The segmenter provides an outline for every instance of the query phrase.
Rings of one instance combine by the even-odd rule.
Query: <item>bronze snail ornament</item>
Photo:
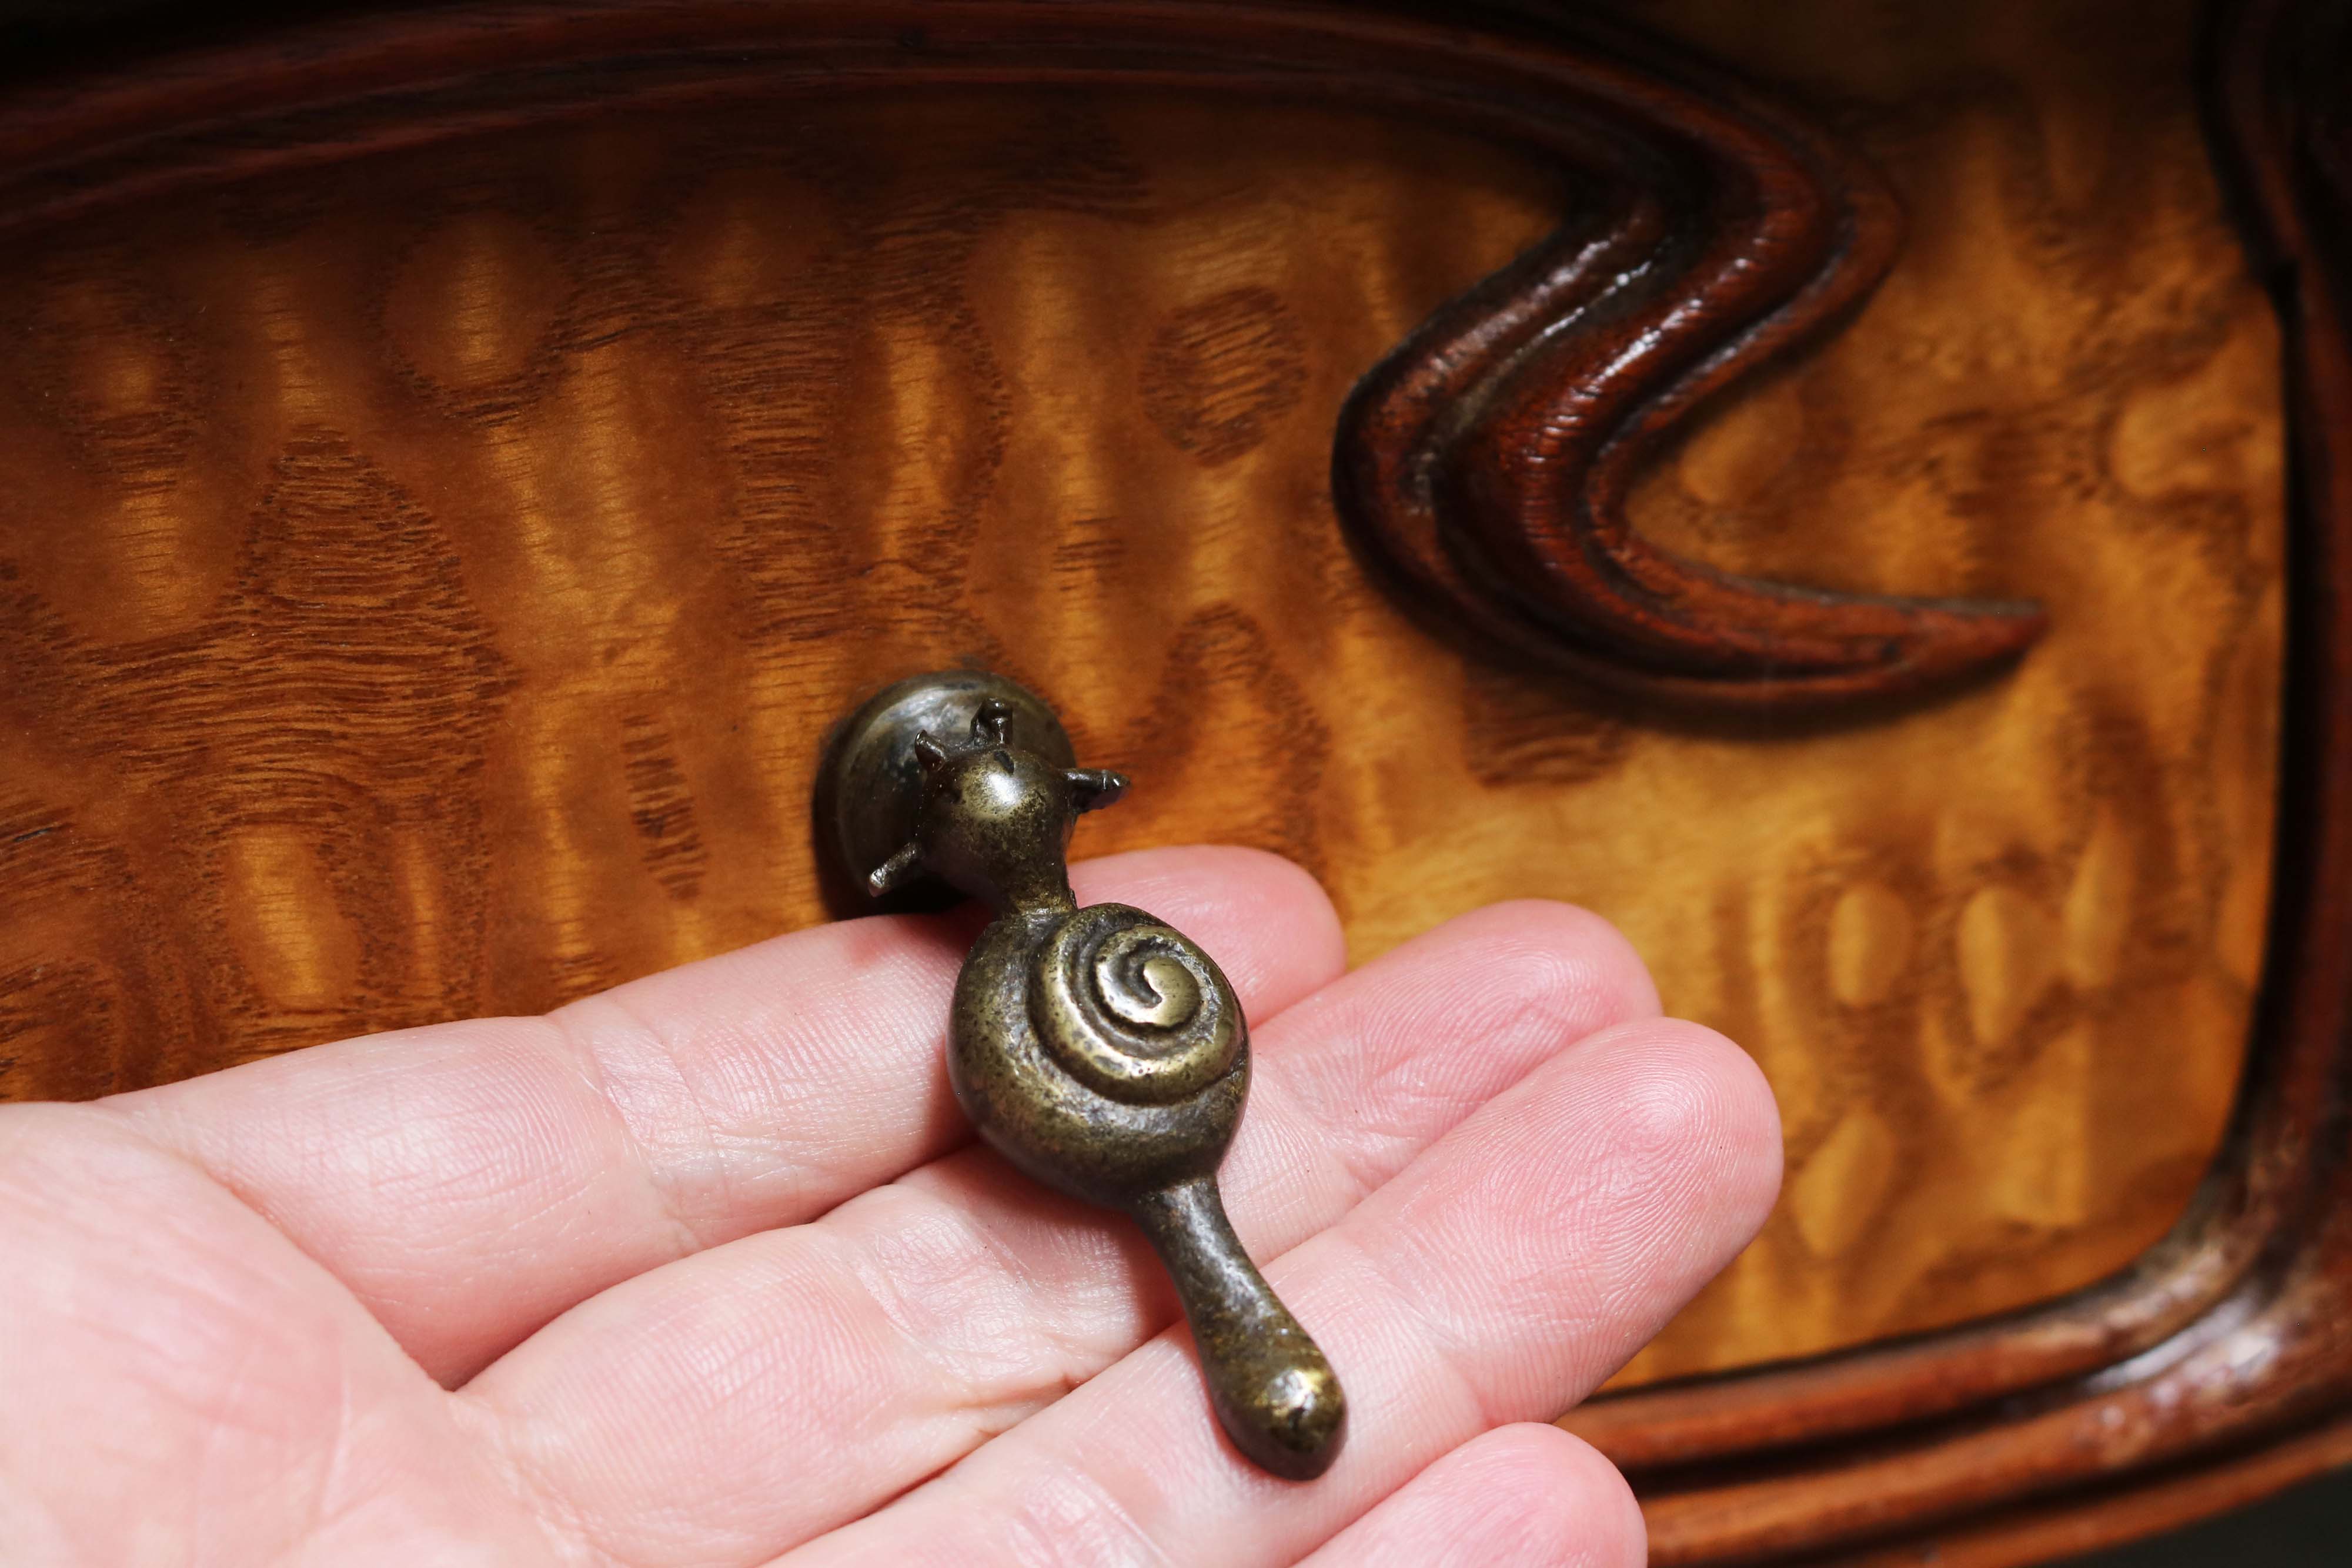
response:
[[[902,682],[874,697],[835,733],[819,784],[820,823],[834,834],[826,852],[876,900],[950,887],[986,902],[996,914],[965,959],[952,1001],[949,1063],[953,1092],[985,1140],[1023,1172],[1059,1191],[1132,1215],[1168,1269],[1192,1327],[1215,1414],[1235,1447],[1265,1470],[1297,1480],[1320,1476],[1338,1454],[1345,1426],[1345,1397],[1327,1357],[1268,1287],[1235,1237],[1222,1206],[1214,1173],[1235,1132],[1248,1087],[1248,1032],[1237,998],[1215,962],[1192,940],[1141,910],[1114,903],[1078,907],[1068,883],[1066,852],[1077,815],[1115,802],[1127,787],[1119,774],[1076,768],[1068,737],[1048,706],[1012,681],[976,672],[946,672]]]

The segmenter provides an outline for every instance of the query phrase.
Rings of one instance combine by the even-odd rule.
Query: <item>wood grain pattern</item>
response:
[[[2223,158],[2241,192],[2255,252],[2292,335],[2298,490],[2282,800],[2284,842],[2261,1004],[2231,1136],[2197,1202],[2176,1229],[2126,1274],[2067,1301],[1953,1334],[1751,1375],[1717,1385],[1634,1395],[1595,1415],[1648,1462],[1715,1457],[1712,1466],[1654,1473],[1644,1490],[1654,1562],[1853,1562],[1958,1561],[1992,1568],[2034,1561],[2071,1541],[2124,1538],[2341,1462],[2343,1411],[2351,1405],[2352,1176],[2341,1155],[2352,1078],[2351,849],[2345,809],[2352,767],[2345,582],[2352,519],[2344,450],[2352,434],[2352,123],[2342,115],[2340,84],[2352,63],[2352,17],[2336,5],[2261,0],[2218,13],[2210,58]]]
[[[1635,487],[1632,514],[1645,535],[1744,572],[1864,587],[1860,563],[1885,551],[1916,560],[1911,580],[1970,582],[1996,558],[2052,605],[2052,638],[2007,679],[1973,747],[1948,749],[1976,710],[1975,697],[1881,732],[1811,734],[1749,753],[1748,784],[1719,777],[1717,802],[1753,788],[1772,803],[1769,825],[1687,797],[1676,803],[1706,830],[1681,853],[1781,866],[1778,895],[1741,903],[1690,887],[1685,907],[1722,910],[1713,960],[1675,977],[1675,1003],[1738,1025],[1772,1077],[1789,1122],[1790,1181],[1768,1235],[1685,1318],[1736,1335],[1784,1314],[1820,1324],[1959,1322],[2036,1298],[2022,1278],[2121,1269],[2164,1231],[2203,1160],[2156,1152],[2191,1120],[2216,1137],[2230,1086],[2222,1072],[2150,1099],[2147,1075],[2189,1065],[2149,1048],[2193,1016],[2238,1019],[2260,962],[2267,860],[2217,849],[2216,827],[2249,850],[2267,840],[2276,689],[2277,579],[2281,536],[2273,328],[2224,225],[2195,113],[2191,8],[2081,13],[2065,25],[2036,6],[1978,5],[1933,24],[1908,14],[1866,26],[1841,5],[1793,8],[1768,29],[1745,7],[1692,5],[1643,14],[1787,79],[1805,101],[1830,105],[1907,208],[1906,245],[1877,298],[1801,368],[1731,402]],[[2178,746],[2145,721],[2105,708],[2142,632],[2219,622],[2242,626],[2206,678],[2205,739]],[[1828,758],[1851,745],[1850,795],[1811,810],[1778,790],[1790,754]],[[2128,779],[2265,779],[2169,817],[2145,816]],[[2174,600],[2182,579],[2141,547],[2191,538],[2235,607]],[[2095,1189],[2105,1236],[2135,1239],[2094,1264],[2076,1204]],[[1699,1372],[1670,1334],[1633,1368],[1636,1377]],[[1629,927],[1650,952],[1692,939],[1664,910]],[[2157,1003],[2170,951],[2211,977]],[[2135,1324],[2118,1318],[2067,1352],[2089,1355]],[[2120,549],[2077,554],[2088,530],[2111,528]],[[1972,519],[1938,545],[1926,518]],[[2130,1146],[2149,1159],[2127,1176],[2108,1163]]]
[[[1741,6],[1655,7],[1653,18],[1797,78],[1909,209],[1907,246],[1849,330],[1693,424],[1631,487],[1627,523],[1668,549],[1750,575],[1857,591],[2041,598],[2053,631],[2010,680],[1874,727],[1682,725],[1549,676],[1464,655],[1401,616],[1345,549],[1326,487],[1331,429],[1352,382],[1446,300],[1584,210],[1552,157],[1436,124],[1492,129],[1412,83],[1451,49],[1570,69],[1580,46],[1518,32],[1495,49],[1366,12],[1149,5],[1104,12],[996,4],[950,6],[504,5],[459,34],[397,20],[0,104],[16,252],[0,262],[0,651],[7,771],[0,777],[0,1094],[99,1093],[358,1029],[530,1007],[820,917],[804,808],[818,736],[854,696],[910,669],[985,661],[1050,695],[1088,754],[1141,781],[1082,850],[1214,837],[1292,853],[1333,887],[1361,958],[1459,909],[1515,894],[1580,898],[1619,919],[1654,958],[1668,1001],[1751,1044],[1783,1097],[1793,1154],[1789,1199],[1761,1244],[1632,1369],[1642,1379],[1805,1354],[2040,1301],[2130,1262],[2174,1220],[2219,1143],[2263,947],[2281,614],[2276,336],[2235,252],[2196,137],[2185,9],[1985,7],[1997,27],[1790,7],[1772,46]],[[2239,1163],[2180,1242],[2097,1298],[1863,1357],[1593,1407],[1633,1458],[1748,1452],[1957,1411],[1880,1469],[1832,1451],[1774,1480],[1652,1477],[1663,1551],[1713,1562],[1906,1531],[2083,1479],[2065,1421],[1993,1420],[1983,1401],[2108,1363],[2231,1298],[2296,1192]],[[1036,80],[1020,92],[760,104],[828,74],[793,50],[800,24],[830,37],[838,78]],[[1141,677],[1088,654],[1106,627],[1137,651]]]
[[[1762,405],[1805,437],[1761,497],[1738,492],[1738,407],[1702,433],[1659,482],[1741,507],[1794,570],[1861,587],[1871,550],[1907,537],[1916,581],[2075,587],[2052,645],[2007,685],[1904,724],[1780,742],[1650,727],[1567,686],[1458,658],[1397,618],[1343,549],[1318,482],[1321,444],[1349,383],[1428,309],[1541,236],[1565,201],[1548,172],[1412,125],[1163,102],[1147,111],[1052,94],[1021,99],[651,119],[278,179],[56,229],[21,262],[11,341],[28,345],[6,428],[18,815],[68,830],[27,841],[17,885],[118,890],[15,905],[42,996],[75,964],[104,1008],[33,1004],[9,1092],[71,1092],[181,1072],[357,1029],[530,1008],[820,916],[803,819],[816,737],[852,695],[905,670],[978,658],[1051,692],[1095,754],[1148,783],[1093,846],[1238,838],[1297,857],[1332,884],[1363,957],[1454,911],[1517,894],[1581,898],[1618,918],[1655,957],[1669,999],[1752,1044],[1790,1115],[1792,1199],[1760,1249],[1635,1369],[1638,1377],[1799,1353],[2032,1301],[2125,1262],[2170,1220],[2219,1134],[2262,890],[2268,662],[2260,454],[2212,483],[2080,492],[2065,463],[2021,463],[2000,506],[1964,509],[1932,430],[2064,452],[2047,392],[1990,406],[1967,342],[2000,350],[1974,296],[1875,312]],[[2101,308],[2144,322],[2049,350],[2050,375],[2113,388],[2064,427],[2097,464],[2109,431],[2237,397],[2266,373],[2264,323],[2202,192],[2137,220],[2185,246]],[[1142,682],[1084,652],[1105,625],[1148,651]],[[1899,404],[1887,379],[1932,342],[1952,356]],[[2053,309],[2083,292],[2055,267],[2024,280]],[[1339,727],[1369,691],[1385,694],[1378,729]]]

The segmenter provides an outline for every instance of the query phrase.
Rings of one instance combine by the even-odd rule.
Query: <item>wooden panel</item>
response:
[[[2074,1542],[2118,1538],[2336,1462],[2337,1427],[2351,1402],[2352,1170],[2340,1156],[2352,1057],[2352,701],[2347,700],[2346,591],[2352,521],[2345,449],[2352,439],[2351,170],[2340,88],[2352,59],[2352,14],[2316,0],[2254,0],[2221,8],[2198,60],[2250,247],[2286,325],[2294,475],[2280,792],[2282,846],[2248,1063],[2227,1144],[2183,1221],[2119,1276],[2048,1305],[1948,1333],[1741,1375],[1635,1392],[1576,1411],[1570,1419],[1638,1465],[1654,1563],[1958,1561],[2009,1568]],[[1823,1552],[1874,1542],[1858,1557]]]
[[[1790,1199],[1761,1247],[1640,1364],[1643,1375],[1783,1355],[2042,1298],[2126,1260],[2175,1214],[2218,1138],[2261,940],[2277,642],[2274,348],[2196,153],[2180,15],[2136,25],[2144,55],[2021,11],[2006,32],[1855,40],[1851,77],[1815,76],[1910,207],[1911,236],[1885,288],[1844,337],[1703,426],[1633,497],[1638,521],[1698,558],[1839,588],[2039,596],[2052,634],[2011,680],[1892,723],[1768,732],[1683,726],[1462,656],[1399,616],[1342,548],[1323,485],[1329,432],[1349,383],[1444,298],[1537,240],[1567,204],[1550,177],[1491,148],[1391,120],[1054,94],[613,120],[195,194],[46,234],[8,263],[0,539],[10,762],[0,813],[10,974],[0,988],[6,1093],[91,1094],[363,1028],[530,1007],[817,917],[803,807],[816,736],[854,693],[908,670],[970,657],[1013,670],[1062,703],[1090,757],[1139,776],[1135,809],[1089,828],[1088,846],[1235,838],[1296,855],[1332,884],[1362,957],[1456,910],[1517,893],[1582,898],[1622,920],[1655,958],[1669,1001],[1750,1043],[1782,1091],[1795,1155]],[[2121,144],[2137,156],[2078,168],[2048,151]]]
[[[1706,828],[1678,856],[1697,881],[1675,902],[1612,888],[1647,953],[1690,947],[1703,909],[1706,963],[1668,969],[1670,1003],[1727,1028],[1766,1063],[1788,1118],[1789,1183],[1766,1237],[1632,1370],[1634,1376],[1715,1366],[1727,1342],[1761,1356],[1973,1318],[2119,1269],[2162,1233],[2200,1173],[2230,1103],[2236,1058],[2186,1044],[2241,1037],[2263,950],[2276,730],[2284,504],[2276,327],[2230,230],[2196,112],[2197,6],[1995,1],[1937,10],[1667,2],[1638,7],[1644,19],[1787,85],[1796,100],[1821,106],[1891,182],[1907,218],[1890,277],[1852,325],[1794,371],[1738,394],[1639,486],[1632,514],[1652,538],[1733,570],[1846,589],[1946,584],[2041,597],[2052,612],[2046,642],[1988,695],[1882,729],[1764,745],[1667,810]]]

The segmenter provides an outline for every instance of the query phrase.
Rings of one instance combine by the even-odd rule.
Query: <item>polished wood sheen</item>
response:
[[[2351,436],[2352,165],[2339,87],[2352,66],[2352,15],[2331,4],[2259,0],[2217,10],[2202,57],[2222,168],[2233,183],[2253,255],[2288,325],[2296,467],[2278,877],[2250,1059],[2230,1138],[2189,1215],[2128,1271],[2049,1307],[1922,1340],[1721,1380],[1639,1393],[1570,1417],[1644,1472],[1640,1480],[1657,1563],[1959,1563],[1999,1568],[2135,1535],[2252,1497],[2346,1458],[2343,1414],[2352,1400],[2352,1196],[2342,1155],[2345,1105],[2352,1095],[2352,855],[2344,808],[2352,770],[2345,610],[2352,493],[2345,479]]]
[[[1741,907],[1700,984],[1668,996],[1754,1049],[1780,1092],[1790,1139],[1787,1189],[1765,1238],[1689,1313],[1742,1333],[1790,1312],[1814,1322],[1956,1323],[2051,1293],[2023,1279],[2090,1281],[2132,1261],[2164,1232],[2205,1164],[2179,1145],[2217,1139],[2236,1069],[2158,1047],[2211,1029],[2242,1039],[2263,949],[2277,731],[2284,505],[2276,324],[2232,235],[2197,109],[2200,16],[2193,5],[2110,5],[2062,16],[2026,2],[1862,21],[1842,3],[1756,9],[1688,0],[1641,14],[1828,105],[1903,205],[1906,235],[1885,285],[1849,326],[1791,373],[1727,402],[1635,489],[1630,513],[1645,536],[1738,572],[1861,588],[1860,564],[1891,550],[1983,593],[1964,563],[2002,562],[2001,587],[2050,606],[2050,639],[1990,694],[1991,726],[1964,748],[1977,698],[1895,727],[1768,745],[1769,768],[1718,779],[1719,801],[1749,788],[1780,803],[1772,821],[1723,846],[1748,813],[1683,802],[1707,834],[1688,859],[1786,865],[1782,896]],[[2104,706],[2183,634],[2204,642],[2202,697],[2130,718]],[[1852,793],[1810,817],[1777,789],[1793,751],[1823,761],[1850,744]],[[2153,1301],[2061,1335],[2067,1365],[2155,1333]],[[1634,1364],[1634,1375],[1695,1371],[1670,1333]],[[2188,601],[2158,535],[2216,573]],[[2194,778],[2204,804],[2156,809],[2146,783]],[[1865,1372],[1883,1405],[1844,1407],[1856,1422],[1903,1408],[1910,1390]],[[1665,918],[1628,926],[1652,954],[1690,941]],[[1975,519],[1939,543],[1925,518]],[[2180,1073],[2158,1104],[2150,1078]],[[2047,1369],[2038,1346],[2011,1370]],[[1685,909],[1722,897],[1689,889]],[[1889,1048],[1916,1030],[1916,1054]],[[2114,549],[2082,549],[2103,528]]]
[[[1362,957],[1462,908],[1524,894],[1582,899],[1622,921],[1654,956],[1671,1003],[1732,1031],[1772,1069],[1791,1120],[1793,1197],[1762,1248],[1644,1364],[1662,1372],[1786,1354],[2032,1300],[2127,1260],[2171,1218],[2217,1136],[2244,1004],[2221,914],[2259,914],[2269,641],[2242,576],[2219,573],[2198,531],[2148,532],[2200,495],[2114,496],[2115,523],[2039,528],[2027,485],[1944,551],[2021,557],[2010,582],[2082,582],[2045,657],[1950,709],[1792,743],[1656,730],[1544,680],[1466,662],[1398,616],[1349,555],[1318,482],[1322,438],[1350,381],[1419,316],[1542,233],[1562,201],[1540,172],[1480,144],[1368,118],[1052,98],[865,105],[708,122],[688,115],[481,142],[67,227],[19,265],[16,324],[30,350],[5,432],[25,803],[26,882],[118,858],[122,893],[19,903],[51,1047],[3,1081],[14,1092],[88,1092],[366,1028],[531,1008],[820,916],[804,815],[818,740],[848,698],[909,669],[975,657],[1017,671],[1066,706],[1083,747],[1143,781],[1128,820],[1089,830],[1091,846],[1236,839],[1297,857],[1334,887]],[[1969,366],[1853,435],[1838,410],[1884,401],[1882,361],[1953,338],[1976,306],[1872,317],[1808,381],[1826,412],[1780,492],[1793,529],[1820,482],[1854,517],[1892,507],[1942,397],[1981,407]],[[2195,376],[2262,374],[2264,320],[2211,228],[2189,231],[2238,320],[2195,360],[2164,339],[2100,371],[2129,399]],[[1141,691],[1084,652],[1111,624],[1159,665]],[[2188,596],[2175,617],[2125,617],[2137,582]],[[1849,532],[1794,570],[1859,580]],[[1675,465],[1716,486],[1735,430]],[[2032,404],[2006,416],[2017,440],[2053,441]],[[1364,693],[1383,694],[1381,724],[1342,726]],[[1883,441],[1878,493],[1851,456]],[[2137,1042],[2161,1029],[2180,1043],[2151,1063]]]
[[[1056,703],[1085,756],[1139,780],[1082,850],[1221,838],[1289,853],[1331,886],[1359,958],[1497,896],[1575,897],[1617,918],[1654,960],[1666,1001],[1749,1044],[1782,1097],[1791,1177],[1763,1241],[1630,1369],[1637,1383],[1950,1328],[1821,1362],[1633,1392],[1574,1417],[1642,1474],[1662,1562],[1764,1561],[1998,1522],[2071,1487],[2111,1490],[2217,1441],[2261,1448],[2329,1396],[2327,1347],[2278,1325],[2334,1312],[2326,1258],[2294,1274],[2330,1078],[2309,742],[2300,753],[2263,1011],[2284,594],[2278,330],[2232,240],[2196,123],[2194,19],[2183,6],[1994,5],[1896,16],[1857,4],[1643,5],[1644,20],[1782,81],[1769,110],[1903,209],[1884,283],[1801,357],[1720,389],[1625,473],[1604,535],[1774,585],[2040,603],[2048,629],[2017,664],[1925,706],[1732,719],[1665,713],[1410,614],[1344,533],[1328,486],[1349,390],[1483,277],[1610,213],[1565,146],[1506,138],[1458,85],[1507,67],[1556,85],[1651,79],[1709,101],[1722,78],[1654,44],[1587,40],[1498,11],[1492,39],[1365,8],[987,4],[500,5],[365,23],[35,89],[4,104],[0,497],[0,1094],[89,1096],[369,1028],[531,1008],[821,917],[807,798],[825,724],[892,677],[967,661],[1005,669]],[[2188,1344],[2232,1312],[2283,1356],[2237,1375]],[[2304,619],[2299,713],[2336,711]],[[1085,656],[1105,627],[1143,653],[1141,683]],[[2222,1142],[2251,1023],[2253,1079]],[[2150,1352],[2196,1375],[2105,1368]]]
[[[1631,528],[1624,503],[1633,479],[1696,408],[1845,314],[1881,279],[1896,247],[1900,221],[1892,197],[1865,162],[1803,120],[1680,58],[1666,75],[1618,78],[1603,69],[1553,83],[1575,123],[1564,154],[1580,177],[1576,210],[1548,241],[1436,314],[1361,382],[1341,413],[1333,482],[1339,509],[1377,566],[1408,598],[1506,663],[1552,670],[1650,702],[1745,712],[1814,708],[1913,694],[2002,667],[2041,635],[2046,622],[2037,605],[1887,598],[1776,584],[1732,575],[1663,550]]]
[[[1638,1369],[1685,1372],[1960,1320],[2095,1278],[2161,1233],[2219,1137],[2261,918],[2273,631],[2262,430],[2195,469],[2076,496],[2060,453],[2164,452],[2168,421],[2267,407],[2266,323],[2203,187],[2162,208],[2119,190],[2113,215],[2171,254],[2140,297],[2055,266],[2013,284],[2057,313],[2098,300],[2101,331],[1990,407],[1982,358],[2016,352],[2006,319],[1959,288],[1910,293],[1669,458],[1675,490],[1748,516],[1796,578],[1878,589],[1916,583],[2061,595],[2050,645],[2000,685],[1915,718],[1783,740],[1654,727],[1549,680],[1467,661],[1398,616],[1339,542],[1318,461],[1347,384],[1430,309],[1538,237],[1568,204],[1539,166],[1391,119],[1036,94],[656,118],[475,141],[58,226],[16,265],[13,336],[31,347],[5,429],[16,766],[16,1093],[90,1093],[363,1029],[540,1006],[822,915],[809,859],[808,785],[823,727],[877,678],[969,657],[1013,670],[1062,703],[1083,747],[1144,782],[1095,846],[1234,839],[1290,853],[1332,883],[1360,956],[1491,897],[1564,894],[1608,911],[1653,955],[1669,1003],[1737,1034],[1768,1064],[1790,1115],[1790,1197],[1761,1245]],[[1934,204],[1977,152],[1924,142],[1915,264],[1961,274],[2007,231]],[[1093,667],[1086,645],[1109,625],[1160,665],[1147,690]],[[2053,412],[2066,381],[2111,386],[2108,399]],[[1998,501],[1968,501],[1988,460],[2007,463]],[[2202,280],[2189,331],[2177,277]],[[1374,693],[1381,722],[1342,722]]]

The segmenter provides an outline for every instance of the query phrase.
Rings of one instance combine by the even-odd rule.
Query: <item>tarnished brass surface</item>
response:
[[[987,902],[997,913],[968,955],[953,1000],[949,1075],[959,1100],[986,1141],[1028,1175],[1071,1196],[1132,1214],[1170,1270],[1194,1334],[1214,1408],[1229,1437],[1258,1466],[1292,1479],[1319,1476],[1336,1457],[1344,1429],[1345,1398],[1328,1361],[1258,1274],[1225,1218],[1213,1174],[1238,1125],[1248,1081],[1247,1028],[1236,998],[1216,964],[1197,945],[1141,910],[1112,903],[1078,908],[1067,882],[1066,852],[1076,815],[1117,800],[1128,783],[1119,774],[1075,768],[1068,737],[1045,703],[1002,677],[964,672],[915,677],[870,700],[834,737],[818,794],[819,832],[873,897],[918,896],[942,884]]]

